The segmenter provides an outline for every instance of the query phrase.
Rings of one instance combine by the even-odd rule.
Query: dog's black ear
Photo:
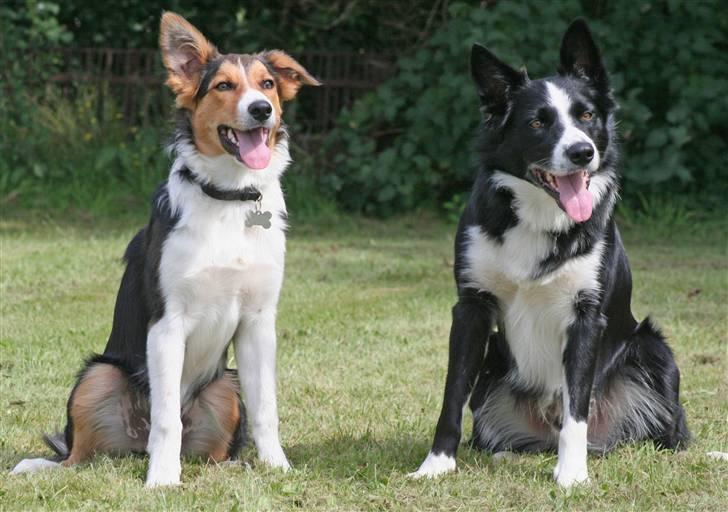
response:
[[[483,111],[487,118],[504,116],[507,112],[511,93],[528,81],[527,75],[511,67],[500,60],[486,48],[476,43],[471,48],[471,73],[481,101]]]
[[[588,80],[601,90],[605,91],[609,90],[608,76],[598,48],[595,43],[586,21],[579,17],[570,25],[565,33],[561,44],[559,73],[563,75],[570,74]]]

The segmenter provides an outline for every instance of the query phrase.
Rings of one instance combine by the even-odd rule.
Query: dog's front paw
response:
[[[167,486],[175,486],[180,484],[181,465],[178,460],[176,464],[172,463],[166,464],[154,464],[150,463],[150,467],[147,474],[145,485],[147,488],[151,488]]]
[[[586,464],[570,464],[559,461],[554,469],[553,475],[559,486],[563,488],[568,488],[578,484],[585,484],[589,483],[588,471]]]
[[[456,469],[456,462],[454,458],[444,453],[436,454],[430,452],[417,471],[409,474],[407,476],[414,479],[427,478],[434,478],[444,474],[452,472]]]
[[[149,472],[146,479],[145,486],[148,488],[175,486],[180,485],[180,477],[177,475],[163,475],[153,474]]]
[[[259,452],[259,459],[270,467],[283,470],[286,473],[291,467],[281,447],[276,448],[278,449],[270,449]]]

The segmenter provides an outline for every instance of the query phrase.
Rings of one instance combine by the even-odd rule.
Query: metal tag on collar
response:
[[[262,196],[255,201],[255,209],[249,211],[245,223],[246,227],[260,226],[268,230],[271,226],[272,213],[269,211],[261,211]]]

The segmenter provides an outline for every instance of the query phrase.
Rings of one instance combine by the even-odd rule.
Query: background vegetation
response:
[[[58,64],[38,50],[26,59],[28,49],[67,46],[153,47],[156,43],[159,13],[164,9],[176,9],[211,36],[222,49],[251,50],[280,46],[294,53],[303,49],[365,51],[378,53],[396,62],[393,77],[342,112],[335,127],[314,145],[296,155],[297,164],[285,182],[292,202],[311,211],[342,209],[380,215],[422,208],[457,213],[474,175],[469,149],[478,118],[477,101],[468,73],[468,51],[474,40],[485,44],[514,66],[527,65],[531,76],[551,74],[556,66],[559,39],[569,21],[579,15],[589,18],[612,72],[613,85],[622,107],[619,117],[624,156],[624,198],[635,211],[649,212],[657,204],[673,204],[679,217],[696,217],[719,210],[728,190],[724,156],[727,137],[728,95],[728,21],[721,0],[654,0],[466,1],[389,2],[385,10],[380,2],[293,0],[239,3],[220,0],[185,1],[127,0],[110,9],[103,2],[77,1],[60,3],[35,0],[11,0],[0,7],[2,93],[0,99],[0,200],[6,205],[113,212],[143,203],[155,184],[166,176],[168,160],[159,150],[169,131],[164,119],[146,119],[133,127],[124,122],[112,95],[99,95],[99,88],[76,84],[72,94],[62,94],[45,80]]]

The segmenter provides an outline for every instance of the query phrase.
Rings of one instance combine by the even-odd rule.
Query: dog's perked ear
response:
[[[602,60],[600,52],[584,19],[577,18],[568,28],[563,37],[560,52],[560,66],[558,71],[562,75],[572,75],[590,81],[598,90],[606,92],[609,88],[608,76]]]
[[[471,74],[475,83],[482,106],[483,112],[487,119],[494,117],[498,118],[506,115],[512,92],[525,84],[529,80],[526,74],[511,67],[500,60],[486,48],[476,43],[471,48]]]
[[[261,54],[261,58],[274,72],[280,95],[283,101],[288,101],[294,98],[302,85],[320,86],[322,84],[316,79],[300,64],[294,59],[284,52],[279,50],[271,50]]]
[[[193,26],[182,17],[172,12],[164,12],[161,19],[159,42],[164,65],[168,72],[168,77],[166,83],[177,96],[177,105],[186,106],[194,97],[199,86],[201,76],[205,65],[219,55],[217,49]]]

